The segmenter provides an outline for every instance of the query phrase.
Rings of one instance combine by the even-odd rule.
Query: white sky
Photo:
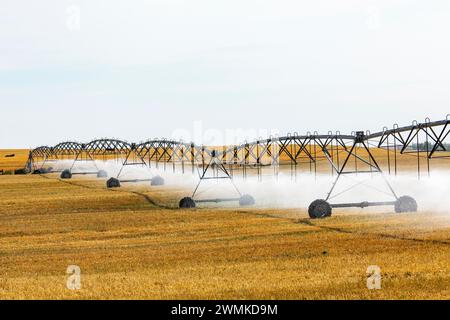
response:
[[[87,141],[99,137],[114,137],[136,142],[155,137],[173,138],[181,135],[198,143],[231,143],[275,133],[340,130],[344,134],[359,129],[377,131],[396,122],[407,126],[414,119],[421,121],[428,116],[433,120],[444,118],[450,111],[450,1],[348,0],[311,1],[289,0],[137,0],[131,1],[69,0],[0,0],[0,148],[52,145],[65,140]]]

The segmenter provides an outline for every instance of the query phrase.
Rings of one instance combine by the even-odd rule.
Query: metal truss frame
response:
[[[297,169],[304,166],[312,173],[317,174],[317,168],[320,163],[328,163],[332,175],[337,175],[325,200],[331,200],[334,190],[342,175],[364,173],[381,174],[394,198],[399,199],[371,151],[372,146],[386,150],[388,155],[388,174],[393,163],[397,175],[397,158],[399,154],[409,154],[417,157],[419,178],[421,168],[420,159],[426,158],[429,174],[431,159],[450,158],[450,151],[446,142],[450,135],[450,114],[445,120],[431,121],[427,118],[423,123],[413,122],[410,126],[399,127],[396,123],[391,130],[385,127],[382,131],[374,133],[358,131],[346,136],[339,132],[323,134],[309,132],[305,135],[291,134],[281,137],[271,137],[228,147],[218,148],[206,147],[180,141],[161,139],[153,139],[137,144],[114,139],[105,139],[95,140],[87,144],[81,144],[74,142],[63,142],[54,147],[42,146],[30,151],[27,167],[42,170],[45,163],[63,158],[73,159],[74,163],[83,155],[93,161],[100,158],[122,160],[122,167],[117,178],[121,175],[122,169],[128,165],[145,165],[158,168],[162,165],[165,171],[170,164],[174,173],[180,166],[182,173],[186,172],[186,166],[191,166],[192,172],[200,171],[200,183],[206,176],[207,171],[218,168],[231,180],[240,169],[244,178],[248,176],[248,170],[256,170],[258,177],[262,179],[264,168],[273,168],[273,175],[278,176],[281,166],[289,165],[292,178],[297,177]],[[352,206],[363,207],[367,206],[394,203],[389,201],[380,203],[367,202],[348,204],[334,204],[333,207]],[[359,162],[370,167],[366,172],[357,167]],[[367,160],[359,155],[362,151],[368,155]],[[354,168],[347,172],[350,162],[354,163]],[[198,186],[192,195],[195,196]]]

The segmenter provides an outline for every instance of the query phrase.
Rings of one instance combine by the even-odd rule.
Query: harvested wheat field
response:
[[[310,220],[305,209],[281,209],[210,207],[188,210],[177,209],[177,202],[187,190],[166,186],[154,188],[135,186],[113,190],[104,188],[104,181],[90,178],[78,178],[62,182],[55,173],[44,176],[36,175],[0,176],[0,299],[272,299],[450,299],[450,226],[448,214],[422,211],[415,213],[394,214],[391,208],[379,208],[375,210],[342,210],[327,219]],[[381,267],[382,289],[368,290],[366,269],[373,264]],[[81,270],[81,290],[69,290],[66,285],[68,277],[66,270],[69,265],[78,265]]]
[[[29,150],[23,149],[0,149],[0,173],[8,174],[9,173],[13,173],[15,170],[24,168],[29,154]]]

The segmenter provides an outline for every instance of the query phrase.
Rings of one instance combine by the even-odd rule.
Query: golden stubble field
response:
[[[23,149],[0,149],[0,171],[12,171],[16,169],[22,169],[25,167],[27,159],[29,154],[29,150]]]
[[[82,178],[62,182],[55,173],[47,176],[0,176],[0,299],[287,299],[450,299],[450,226],[448,213],[423,212],[393,215],[391,207],[368,211],[354,210],[336,212],[331,218],[320,220],[309,220],[305,209],[260,209],[206,208],[191,210],[176,209],[177,201],[186,194],[186,190],[163,187],[135,187],[107,190],[102,180]],[[369,265],[379,265],[382,271],[382,290],[368,290],[366,284],[366,271]],[[81,267],[81,290],[69,290],[66,286],[68,276],[65,271],[70,264]]]

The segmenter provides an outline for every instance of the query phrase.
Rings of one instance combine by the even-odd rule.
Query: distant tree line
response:
[[[424,142],[422,143],[416,144],[412,144],[411,147],[411,149],[415,150],[426,151],[431,151],[434,145],[433,143],[429,142]],[[450,143],[443,143],[443,145],[446,151],[450,151]],[[442,147],[440,147],[436,150],[441,151],[442,151]],[[428,147],[427,145],[428,143]]]

